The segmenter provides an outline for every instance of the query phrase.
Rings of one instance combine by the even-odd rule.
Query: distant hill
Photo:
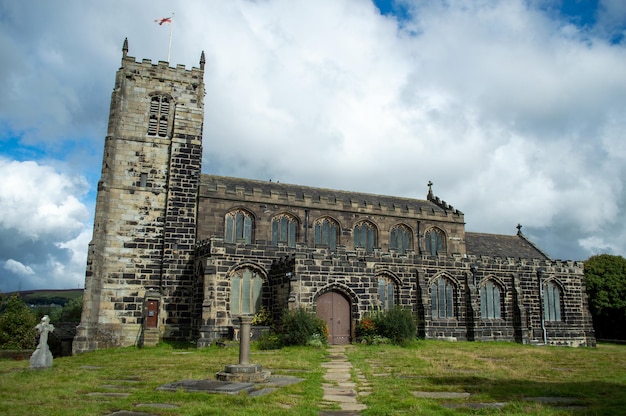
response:
[[[75,289],[55,290],[28,290],[17,292],[27,305],[45,306],[53,304],[63,306],[68,302],[73,299],[81,297],[83,294],[83,289]],[[10,293],[6,293],[5,296],[11,296],[14,292]]]

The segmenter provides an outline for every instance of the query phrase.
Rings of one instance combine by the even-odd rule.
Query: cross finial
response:
[[[518,225],[516,227],[518,231],[517,234],[519,235],[523,234],[521,233],[522,225],[518,223]]]
[[[432,187],[433,185],[432,181],[429,180],[427,185],[429,189],[428,191],[428,195],[427,197],[429,200],[433,198]]]

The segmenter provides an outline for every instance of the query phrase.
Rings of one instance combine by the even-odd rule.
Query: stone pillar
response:
[[[251,324],[253,317],[250,315],[245,315],[240,317],[239,316],[240,328],[239,334],[240,336],[239,363],[241,365],[249,365],[250,347],[250,340]]]
[[[244,315],[239,318],[240,327],[239,336],[240,340],[239,349],[239,364],[227,365],[224,370],[216,374],[216,378],[220,381],[253,383],[258,382],[267,382],[271,372],[263,370],[261,365],[257,364],[250,364],[250,333],[253,316],[249,315]]]

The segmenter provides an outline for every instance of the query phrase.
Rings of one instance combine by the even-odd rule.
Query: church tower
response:
[[[187,70],[182,64],[173,68],[163,61],[153,64],[149,59],[138,62],[128,54],[128,43],[124,40],[121,68],[117,72],[111,100],[108,132],[105,141],[101,178],[98,187],[93,234],[88,253],[82,318],[73,346],[74,353],[116,346],[154,344],[164,338],[189,338],[191,334],[191,304],[194,248],[196,240],[196,223],[202,151],[204,52],[200,60],[200,67]]]

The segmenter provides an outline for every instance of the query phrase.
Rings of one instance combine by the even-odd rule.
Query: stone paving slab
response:
[[[466,398],[470,397],[470,393],[462,392],[436,392],[416,391],[411,392],[415,397],[422,398],[446,399]]]
[[[126,393],[106,392],[92,392],[85,395],[90,396],[97,396],[108,397],[125,398],[130,396],[130,393]]]
[[[441,405],[446,408],[455,409],[464,409],[464,408],[477,410],[486,409],[502,409],[509,403],[505,402],[470,402],[461,404],[455,403],[446,403]]]
[[[255,385],[252,383],[226,382],[222,381],[206,380],[183,380],[178,382],[168,383],[157,387],[157,390],[168,391],[174,391],[183,390],[189,392],[205,392],[231,394],[237,394],[243,391],[248,392],[254,390]]]
[[[340,406],[342,410],[347,411],[354,412],[358,412],[355,414],[360,414],[360,411],[367,409],[367,407],[365,404],[355,403],[341,403]]]

